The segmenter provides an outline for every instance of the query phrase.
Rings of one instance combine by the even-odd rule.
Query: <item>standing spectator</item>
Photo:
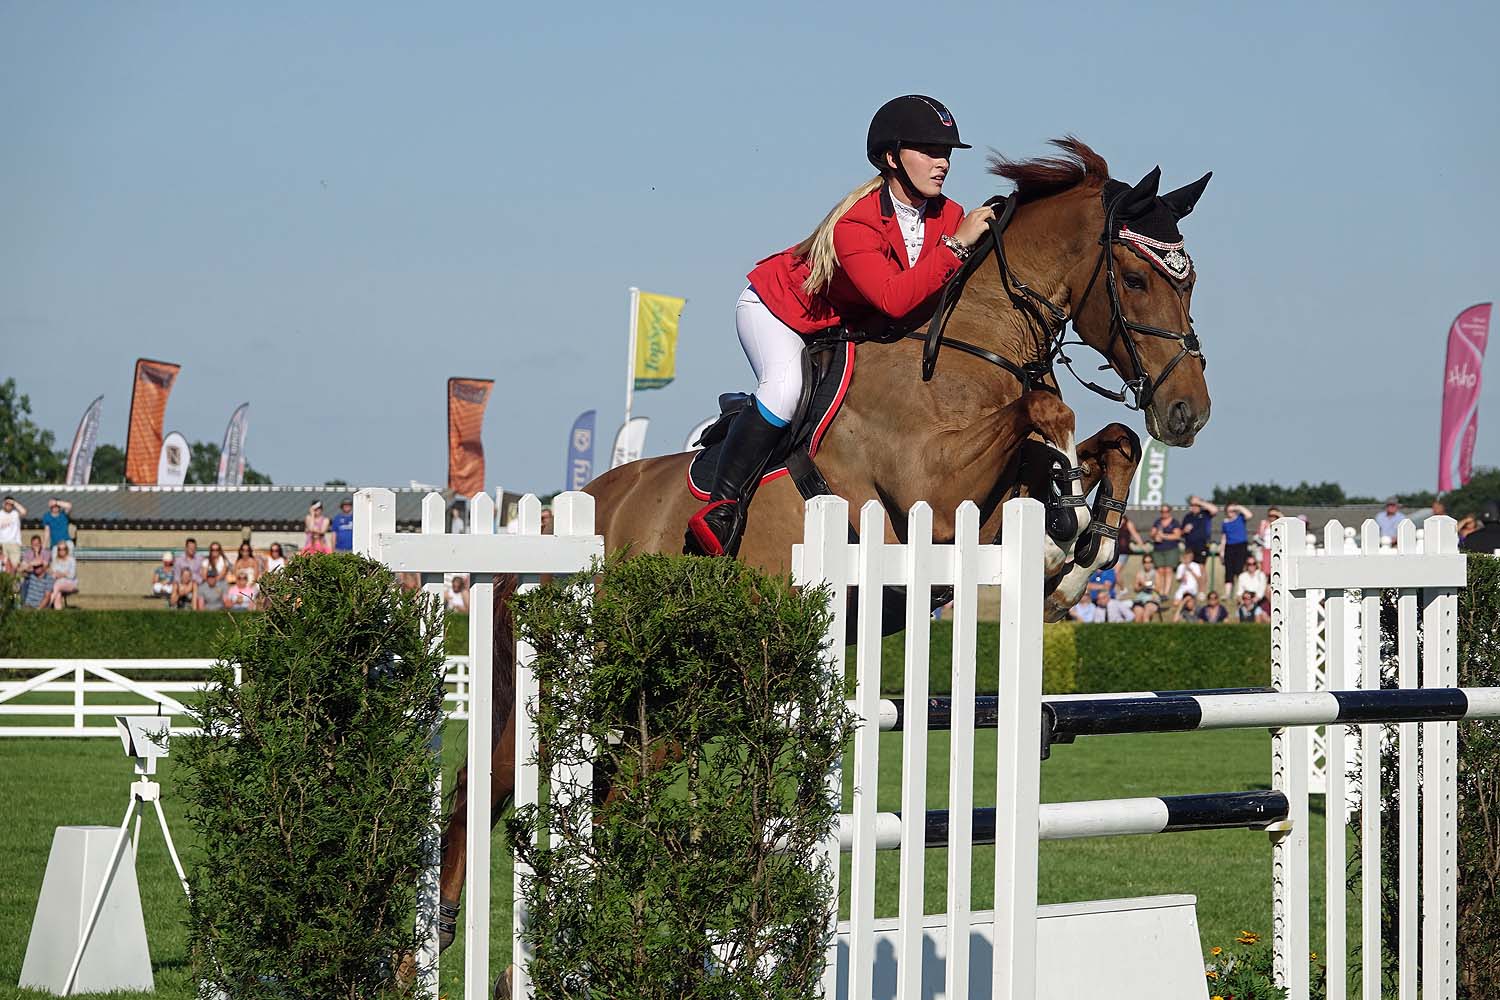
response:
[[[455,534],[464,534],[466,526],[463,516],[463,507],[459,502],[455,501],[450,507],[450,521],[449,532]]]
[[[233,567],[233,571],[237,578],[240,573],[250,573],[251,583],[259,575],[261,564],[255,555],[251,544],[247,541],[241,541]]]
[[[331,552],[327,539],[330,524],[329,520],[323,513],[323,506],[321,500],[316,500],[309,506],[309,511],[304,520],[305,533],[303,546],[301,552],[305,554]]]
[[[54,582],[48,571],[48,564],[43,562],[35,562],[30,565],[30,572],[23,576],[20,583],[20,600],[21,606],[34,609],[40,609],[50,602]]]
[[[1375,520],[1379,528],[1383,545],[1387,539],[1392,543],[1396,543],[1399,525],[1407,519],[1407,515],[1400,510],[1400,503],[1396,496],[1387,497],[1383,511],[1376,514]]]
[[[71,555],[71,545],[67,542],[61,542],[57,547],[50,569],[53,580],[53,588],[49,602],[44,602],[44,607],[49,605],[55,609],[60,610],[66,607],[66,596],[78,592],[76,559]]]
[[[184,553],[177,563],[179,570],[185,569],[191,572],[195,584],[203,580],[203,566],[204,560],[202,556],[198,554],[196,540],[190,537],[185,540]]]
[[[1198,607],[1195,594],[1187,594],[1181,600],[1174,612],[1171,620],[1176,623],[1191,623],[1200,621],[1197,615]]]
[[[59,544],[71,541],[71,524],[70,520],[71,502],[54,497],[49,500],[49,510],[41,519],[44,527],[48,533],[48,547],[55,552]]]
[[[212,567],[221,581],[227,582],[230,576],[231,564],[219,542],[210,542],[209,550],[204,562],[204,575],[206,580],[208,568]]]
[[[216,569],[211,563],[204,567],[204,581],[196,587],[195,609],[201,611],[221,611],[225,609],[225,600],[228,589],[224,581],[220,578]]]
[[[1196,560],[1194,550],[1189,548],[1183,552],[1181,563],[1177,566],[1175,574],[1178,585],[1174,593],[1174,600],[1180,601],[1187,597],[1195,598],[1200,593],[1203,575],[1203,565]]]
[[[40,535],[33,535],[30,539],[30,547],[23,552],[20,562],[20,568],[23,573],[28,571],[31,565],[39,562],[45,565],[49,565],[53,554],[50,549],[44,546]]]
[[[1223,554],[1226,585],[1234,582],[1245,568],[1248,560],[1248,524],[1251,513],[1246,507],[1234,502],[1226,504],[1224,518],[1222,522]]]
[[[258,587],[254,584],[252,572],[246,570],[235,570],[235,583],[227,589],[224,599],[225,606],[231,611],[249,611],[255,608],[259,596]]]
[[[1262,572],[1268,575],[1270,567],[1270,550],[1271,530],[1273,523],[1281,518],[1282,512],[1279,507],[1272,505],[1268,510],[1266,517],[1261,520],[1256,531],[1256,540],[1260,550],[1259,561]]]
[[[468,606],[469,592],[467,586],[467,579],[462,575],[455,575],[450,584],[446,597],[446,606],[449,611],[465,613],[469,610]]]
[[[1157,574],[1157,591],[1164,594],[1171,590],[1173,573],[1178,564],[1182,534],[1181,524],[1173,518],[1170,506],[1163,504],[1160,509],[1160,516],[1154,521],[1149,530],[1149,536],[1152,542],[1154,562]]]
[[[174,587],[175,579],[174,555],[170,552],[165,552],[162,556],[160,565],[155,568],[151,586],[151,596],[161,596],[170,599]]]
[[[14,573],[19,566],[21,554],[21,523],[28,510],[12,496],[6,496],[0,503],[0,562],[7,573]]]
[[[1267,575],[1260,569],[1258,562],[1252,562],[1234,579],[1234,594],[1241,597],[1248,593],[1253,596],[1252,604],[1265,594],[1268,583]]]
[[[1228,611],[1221,602],[1218,592],[1210,589],[1206,594],[1203,606],[1198,610],[1198,617],[1200,621],[1208,623],[1220,623],[1226,620],[1228,616]]]
[[[1191,552],[1200,564],[1205,564],[1208,558],[1213,517],[1220,511],[1217,506],[1196,495],[1189,496],[1189,510],[1182,520],[1182,526],[1184,547]]]
[[[1240,591],[1238,603],[1236,607],[1236,620],[1241,623],[1250,623],[1258,620],[1257,595],[1247,591]]]
[[[264,573],[269,573],[284,568],[286,561],[281,544],[273,541],[269,547],[264,562]]]
[[[197,582],[191,569],[183,565],[179,571],[168,599],[170,608],[174,610],[192,610],[196,608],[196,594]]]
[[[1129,554],[1149,552],[1150,548],[1142,538],[1139,531],[1129,517],[1122,515],[1121,528],[1121,539],[1119,551],[1121,558]]]
[[[352,540],[353,532],[352,497],[344,497],[340,503],[340,512],[332,517],[331,524],[334,537],[333,551],[344,552],[352,551]]]

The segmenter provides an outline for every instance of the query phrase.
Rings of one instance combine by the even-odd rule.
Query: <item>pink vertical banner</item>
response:
[[[1484,303],[1470,307],[1458,315],[1449,331],[1445,368],[1439,460],[1438,488],[1441,493],[1462,486],[1471,477],[1473,452],[1477,433],[1477,418],[1481,387],[1482,363],[1489,332],[1492,304]]]

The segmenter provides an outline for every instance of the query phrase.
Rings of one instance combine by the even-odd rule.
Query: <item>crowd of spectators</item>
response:
[[[1269,620],[1268,570],[1270,525],[1282,514],[1273,506],[1252,535],[1250,529],[1251,511],[1239,503],[1228,503],[1223,508],[1197,495],[1189,497],[1188,510],[1177,518],[1169,505],[1162,505],[1144,538],[1127,519],[1120,567],[1137,565],[1132,573],[1110,568],[1091,575],[1084,597],[1072,610],[1073,619],[1088,623],[1171,621],[1213,623],[1229,621],[1252,622]],[[1209,575],[1210,557],[1218,555],[1222,570]],[[1222,514],[1216,540],[1213,520]]]

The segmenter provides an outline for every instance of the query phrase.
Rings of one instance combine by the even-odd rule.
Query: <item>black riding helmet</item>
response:
[[[903,145],[939,145],[959,149],[973,148],[961,141],[953,116],[941,102],[923,95],[906,95],[887,102],[874,114],[867,136],[867,158],[880,171],[887,169],[883,155],[887,151],[897,150]]]

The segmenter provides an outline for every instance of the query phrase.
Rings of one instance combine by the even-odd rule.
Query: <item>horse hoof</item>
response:
[[[438,910],[439,953],[448,949],[454,942],[456,935],[456,924],[459,912],[459,901],[446,898],[441,898]]]
[[[511,983],[514,965],[508,966],[503,975],[496,980],[493,993],[493,1000],[512,1000],[513,995]]]

